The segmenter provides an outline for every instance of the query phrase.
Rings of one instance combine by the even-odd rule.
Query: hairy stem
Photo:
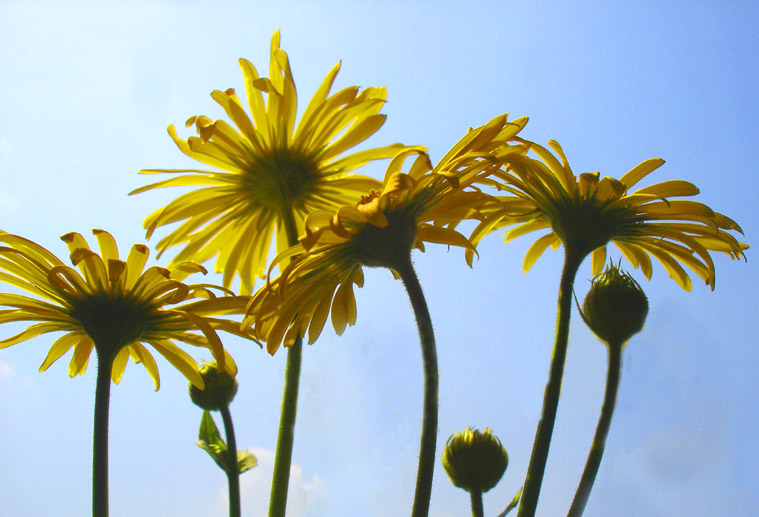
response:
[[[568,517],[580,517],[583,513],[588,500],[601,463],[615,405],[620,379],[622,346],[618,344],[608,344],[609,360],[605,394],[600,416],[591,448],[579,485],[568,513]]]
[[[407,290],[417,323],[422,351],[424,370],[424,386],[423,419],[416,489],[411,517],[427,517],[429,510],[435,461],[438,413],[438,369],[436,347],[432,324],[426,301],[409,256],[398,264],[396,269]]]
[[[92,498],[92,517],[108,517],[109,511],[108,460],[109,403],[110,399],[111,377],[113,358],[108,354],[97,353],[97,373],[94,416],[93,449]]]
[[[545,391],[541,417],[537,429],[521,501],[517,517],[534,517],[545,471],[558,405],[568,345],[569,327],[572,304],[572,294],[575,277],[581,263],[586,255],[576,252],[573,248],[565,247],[565,259],[559,289],[557,322],[555,342],[553,350],[549,378]]]

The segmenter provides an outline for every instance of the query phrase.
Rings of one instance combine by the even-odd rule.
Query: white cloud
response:
[[[253,517],[267,517],[274,458],[274,451],[262,449],[250,449],[258,460],[258,465],[249,471],[244,473],[240,477],[241,505],[244,514]],[[286,516],[291,517],[300,517],[324,515],[324,480],[318,476],[313,476],[310,480],[304,479],[302,468],[298,465],[293,465],[291,469]],[[228,496],[226,488],[219,495],[219,514],[226,514],[228,510]]]
[[[14,374],[14,369],[8,364],[4,362],[0,361],[0,379],[8,378]]]

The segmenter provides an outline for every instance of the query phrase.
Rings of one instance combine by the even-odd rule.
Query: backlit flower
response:
[[[464,190],[476,181],[483,181],[498,165],[489,153],[513,139],[527,121],[523,118],[509,123],[505,114],[469,133],[456,144],[434,169],[422,148],[409,148],[399,153],[388,166],[381,190],[369,192],[357,205],[342,207],[336,211],[320,210],[309,214],[300,244],[277,256],[275,264],[294,257],[278,277],[259,290],[252,299],[242,326],[254,325],[257,337],[267,341],[268,352],[274,353],[284,339],[285,346],[292,345],[297,335],[308,336],[308,342],[313,343],[321,332],[330,313],[334,330],[339,334],[356,322],[357,313],[353,285],[363,286],[363,266],[394,268],[408,259],[413,248],[424,250],[424,242],[454,245],[475,252],[474,246],[453,228],[460,220],[481,218],[478,209],[491,198],[478,190]],[[411,155],[416,157],[407,172],[400,172],[405,162]]]
[[[54,342],[40,368],[42,372],[73,348],[68,370],[71,377],[85,372],[92,349],[112,361],[112,381],[120,382],[129,358],[144,365],[158,389],[159,377],[157,365],[146,344],[154,349],[197,386],[203,386],[197,363],[189,354],[176,345],[175,341],[210,349],[223,368],[233,375],[237,372],[234,361],[224,349],[216,331],[220,329],[245,337],[251,337],[239,331],[239,323],[218,317],[244,305],[245,298],[233,296],[225,289],[207,284],[186,284],[182,282],[189,274],[206,271],[198,263],[184,262],[171,269],[155,266],[144,269],[149,254],[147,246],[135,243],[125,260],[120,260],[114,237],[102,230],[92,230],[99,244],[100,255],[91,250],[82,236],[75,232],[61,236],[68,246],[72,263],[79,271],[65,264],[45,248],[20,236],[0,232],[0,280],[32,295],[0,293],[0,322],[37,322],[18,334],[0,341],[1,349],[46,333],[63,332]]]
[[[379,182],[368,177],[347,174],[370,161],[394,156],[403,146],[398,144],[344,154],[378,131],[387,116],[378,113],[387,99],[385,87],[370,87],[360,92],[357,86],[348,87],[330,95],[330,90],[340,67],[339,63],[330,70],[303,113],[296,129],[297,96],[287,54],[279,48],[280,33],[276,31],[271,41],[270,78],[260,77],[254,66],[243,58],[239,60],[245,82],[250,117],[233,89],[212,92],[213,97],[237,128],[222,120],[213,121],[206,116],[193,116],[187,120],[187,126],[195,126],[199,136],[182,140],[171,125],[168,133],[182,152],[214,170],[176,169],[144,170],[140,173],[174,173],[175,177],[136,189],[132,194],[166,186],[189,186],[194,188],[153,213],[143,222],[149,239],[157,227],[182,222],[155,246],[162,252],[173,246],[183,246],[170,265],[186,260],[203,262],[216,255],[215,271],[223,273],[223,285],[229,288],[236,275],[240,275],[243,293],[251,293],[256,277],[264,276],[271,240],[276,236],[277,251],[281,252],[292,244],[303,229],[306,215],[317,209],[332,209],[357,202],[363,192],[379,187]]]
[[[634,267],[640,268],[649,280],[652,273],[651,257],[656,258],[683,289],[691,290],[691,279],[682,266],[688,267],[714,289],[715,271],[710,251],[724,252],[732,258],[744,257],[743,251],[749,247],[736,240],[727,230],[742,231],[736,222],[698,202],[671,198],[696,195],[700,191],[692,183],[681,180],[669,180],[630,192],[633,186],[664,163],[662,159],[649,159],[638,165],[617,180],[610,177],[599,178],[599,172],[574,175],[560,145],[554,141],[548,142],[560,158],[555,157],[549,150],[532,142],[524,141],[539,159],[511,152],[505,153],[502,160],[507,167],[492,176],[498,176],[499,187],[510,194],[498,197],[499,202],[472,234],[471,241],[476,244],[489,232],[516,224],[520,225],[506,232],[506,242],[533,231],[549,230],[529,248],[524,261],[524,271],[528,270],[548,247],[558,248],[562,243],[582,258],[592,252],[593,273],[597,275],[605,263],[607,242],[613,242]],[[469,262],[472,257],[471,251],[467,251]]]

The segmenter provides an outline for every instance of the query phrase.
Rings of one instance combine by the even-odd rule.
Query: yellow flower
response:
[[[372,191],[355,206],[344,206],[336,211],[320,210],[308,215],[300,246],[294,246],[274,259],[276,264],[295,257],[282,271],[281,275],[260,289],[251,300],[243,326],[254,325],[258,337],[267,341],[267,350],[273,354],[284,340],[284,346],[292,346],[298,334],[308,337],[309,345],[318,338],[330,313],[334,330],[341,335],[348,325],[355,325],[357,314],[353,285],[363,286],[363,266],[396,269],[409,258],[413,247],[424,251],[424,242],[454,245],[475,252],[474,246],[452,227],[462,220],[480,218],[479,210],[491,197],[476,190],[463,190],[478,181],[482,183],[499,164],[489,154],[514,138],[526,122],[526,117],[510,123],[505,114],[470,132],[454,146],[433,169],[424,148],[407,148],[394,157],[387,169],[381,191]],[[406,174],[400,170],[409,156],[417,156]]]
[[[548,247],[558,248],[562,243],[582,258],[592,252],[593,274],[598,275],[605,264],[607,242],[613,242],[634,267],[640,268],[649,280],[652,273],[651,256],[657,259],[684,290],[691,290],[691,279],[681,265],[688,267],[714,289],[715,273],[710,251],[724,252],[732,258],[745,257],[742,251],[749,247],[724,230],[743,232],[736,222],[701,203],[670,198],[697,195],[700,189],[684,180],[669,180],[630,192],[633,186],[664,163],[662,159],[649,159],[638,165],[617,180],[610,177],[599,178],[599,172],[574,175],[560,145],[553,140],[548,143],[561,158],[556,158],[548,149],[529,141],[523,140],[537,155],[539,160],[506,150],[501,160],[508,168],[493,175],[498,177],[499,188],[511,194],[498,197],[498,202],[490,209],[486,220],[477,227],[470,238],[475,245],[489,232],[515,224],[522,223],[506,233],[506,242],[530,232],[547,229],[551,231],[534,242],[526,254],[523,267],[526,272]],[[472,253],[467,250],[467,258],[471,263]]]
[[[156,361],[144,345],[149,345],[201,389],[203,384],[196,361],[173,342],[180,341],[191,345],[209,348],[222,367],[233,376],[236,372],[234,361],[224,349],[215,330],[220,329],[245,337],[251,337],[239,331],[239,323],[214,316],[235,311],[234,306],[244,306],[245,298],[230,295],[226,289],[206,284],[185,284],[181,281],[194,272],[207,272],[198,263],[188,262],[179,264],[171,270],[156,266],[144,269],[149,252],[145,245],[133,245],[126,260],[120,260],[115,240],[108,232],[94,229],[101,254],[91,250],[82,236],[77,233],[64,234],[61,238],[68,246],[72,263],[79,271],[65,264],[44,247],[17,235],[0,232],[0,280],[34,295],[0,293],[0,306],[8,307],[0,311],[0,323],[38,321],[19,334],[0,341],[1,349],[49,332],[65,332],[52,345],[39,371],[43,371],[72,348],[74,352],[67,371],[71,377],[85,372],[92,350],[112,361],[112,381],[119,383],[129,359],[143,364],[159,389],[159,376]],[[213,290],[218,290],[225,296],[217,297]]]
[[[345,174],[371,161],[394,156],[403,146],[399,144],[364,150],[345,156],[346,151],[366,140],[382,126],[387,116],[378,113],[387,99],[385,87],[371,87],[359,92],[355,85],[328,95],[340,67],[339,63],[330,70],[303,113],[296,129],[295,125],[297,96],[287,54],[279,48],[280,33],[275,31],[271,44],[270,78],[260,77],[252,64],[243,58],[239,60],[245,82],[251,117],[247,114],[234,90],[214,91],[211,96],[225,111],[237,129],[223,120],[214,121],[204,116],[193,116],[187,120],[187,127],[194,125],[200,137],[178,138],[174,126],[168,126],[169,135],[184,154],[216,170],[174,169],[144,170],[140,173],[175,173],[179,176],[135,189],[132,194],[167,186],[190,186],[198,188],[182,195],[149,216],[144,223],[149,238],[158,227],[184,221],[156,244],[161,253],[172,246],[185,245],[169,265],[190,259],[203,262],[218,254],[214,270],[223,273],[223,285],[229,288],[236,275],[240,274],[243,294],[252,292],[256,276],[263,277],[272,237],[276,234],[277,252],[281,252],[293,243],[303,228],[306,214],[318,209],[331,209],[358,201],[362,193],[380,185],[376,180],[363,176]]]

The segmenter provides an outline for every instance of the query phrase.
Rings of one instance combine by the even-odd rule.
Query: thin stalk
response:
[[[481,490],[473,489],[470,492],[470,497],[473,517],[484,517],[483,498]]]
[[[224,405],[219,410],[222,416],[225,429],[227,444],[227,466],[226,471],[228,479],[229,503],[229,513],[230,517],[241,517],[240,491],[239,480],[239,472],[237,458],[237,448],[233,424],[231,415],[228,405]]]
[[[397,264],[396,270],[405,286],[416,318],[421,344],[424,369],[424,385],[423,418],[416,488],[411,517],[427,517],[429,510],[435,461],[438,413],[438,367],[435,341],[431,319],[423,292],[409,256]]]
[[[269,517],[285,517],[294,438],[294,431],[297,413],[297,406],[302,358],[302,337],[298,336],[293,345],[288,349],[285,373],[285,379],[277,445],[276,447],[269,507]],[[286,212],[283,218],[290,246],[298,243],[297,231],[292,213]]]
[[[579,485],[568,513],[568,517],[580,517],[583,513],[591,492],[602,459],[614,409],[620,380],[622,346],[617,344],[608,344],[609,360],[605,394],[600,416],[591,448]]]
[[[542,413],[537,429],[521,501],[517,517],[534,517],[544,475],[557,411],[567,351],[574,280],[585,254],[579,253],[572,248],[565,247],[565,259],[559,287],[557,322],[555,343],[553,351],[549,379],[545,390]]]
[[[109,399],[110,401],[111,375],[113,360],[109,354],[101,354],[96,351],[98,369],[97,373],[94,416],[93,449],[92,500],[92,517],[108,517],[109,512],[108,461]]]

